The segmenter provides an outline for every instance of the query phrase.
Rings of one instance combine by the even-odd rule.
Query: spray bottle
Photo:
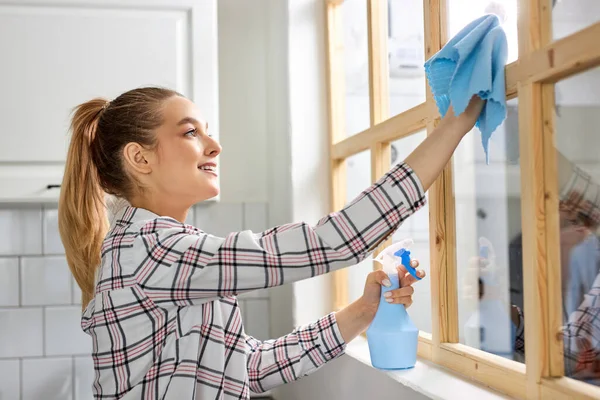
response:
[[[418,330],[410,318],[403,304],[391,304],[386,301],[383,293],[400,288],[398,272],[396,268],[401,263],[411,275],[420,281],[416,269],[410,265],[410,255],[409,246],[413,243],[411,239],[407,239],[387,247],[374,260],[381,263],[391,283],[391,287],[382,286],[382,290],[379,307],[373,320],[366,333],[369,347],[372,365],[378,369],[391,370],[413,368],[416,362],[418,339]]]

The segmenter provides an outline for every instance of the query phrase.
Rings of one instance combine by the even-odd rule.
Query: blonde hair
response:
[[[82,293],[82,305],[84,309],[94,296],[96,271],[101,262],[101,252],[102,244],[109,228],[105,199],[106,195],[110,194],[122,199],[127,199],[136,188],[136,184],[126,172],[123,164],[122,151],[127,143],[136,142],[146,147],[155,146],[156,139],[153,131],[162,124],[161,105],[164,100],[179,94],[168,89],[150,87],[131,90],[121,95],[111,102],[101,98],[95,98],[76,107],[71,123],[72,136],[68,151],[59,201],[58,222],[60,235],[65,251],[68,265]]]

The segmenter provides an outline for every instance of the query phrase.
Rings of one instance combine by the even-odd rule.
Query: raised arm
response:
[[[208,301],[220,297],[297,281],[356,264],[361,261],[425,203],[424,191],[431,185],[447,163],[460,140],[474,124],[483,104],[478,100],[472,102],[465,112],[456,118],[450,111],[430,136],[402,163],[395,166],[376,183],[364,191],[346,207],[325,217],[315,227],[304,223],[284,225],[256,235],[248,231],[231,234],[224,239],[203,233],[193,234],[178,226],[162,230],[159,238],[154,235],[141,236],[137,242],[138,253],[149,260],[136,271],[136,279],[155,302],[171,302],[182,305]]]

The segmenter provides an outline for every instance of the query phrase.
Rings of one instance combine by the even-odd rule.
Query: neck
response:
[[[182,223],[185,222],[190,207],[179,204],[175,204],[167,200],[146,198],[142,197],[137,197],[130,200],[130,203],[133,207],[142,208],[152,212],[160,216],[164,216],[173,218]]]

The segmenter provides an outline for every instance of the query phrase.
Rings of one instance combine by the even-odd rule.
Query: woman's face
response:
[[[197,107],[189,100],[180,96],[175,96],[165,101],[161,110],[165,122],[156,130],[157,140],[157,146],[151,159],[152,164],[150,178],[153,189],[153,195],[168,196],[165,201],[170,202],[185,203],[191,205],[218,195],[219,189],[216,169],[221,147],[210,135],[208,131],[208,124],[203,119]]]

